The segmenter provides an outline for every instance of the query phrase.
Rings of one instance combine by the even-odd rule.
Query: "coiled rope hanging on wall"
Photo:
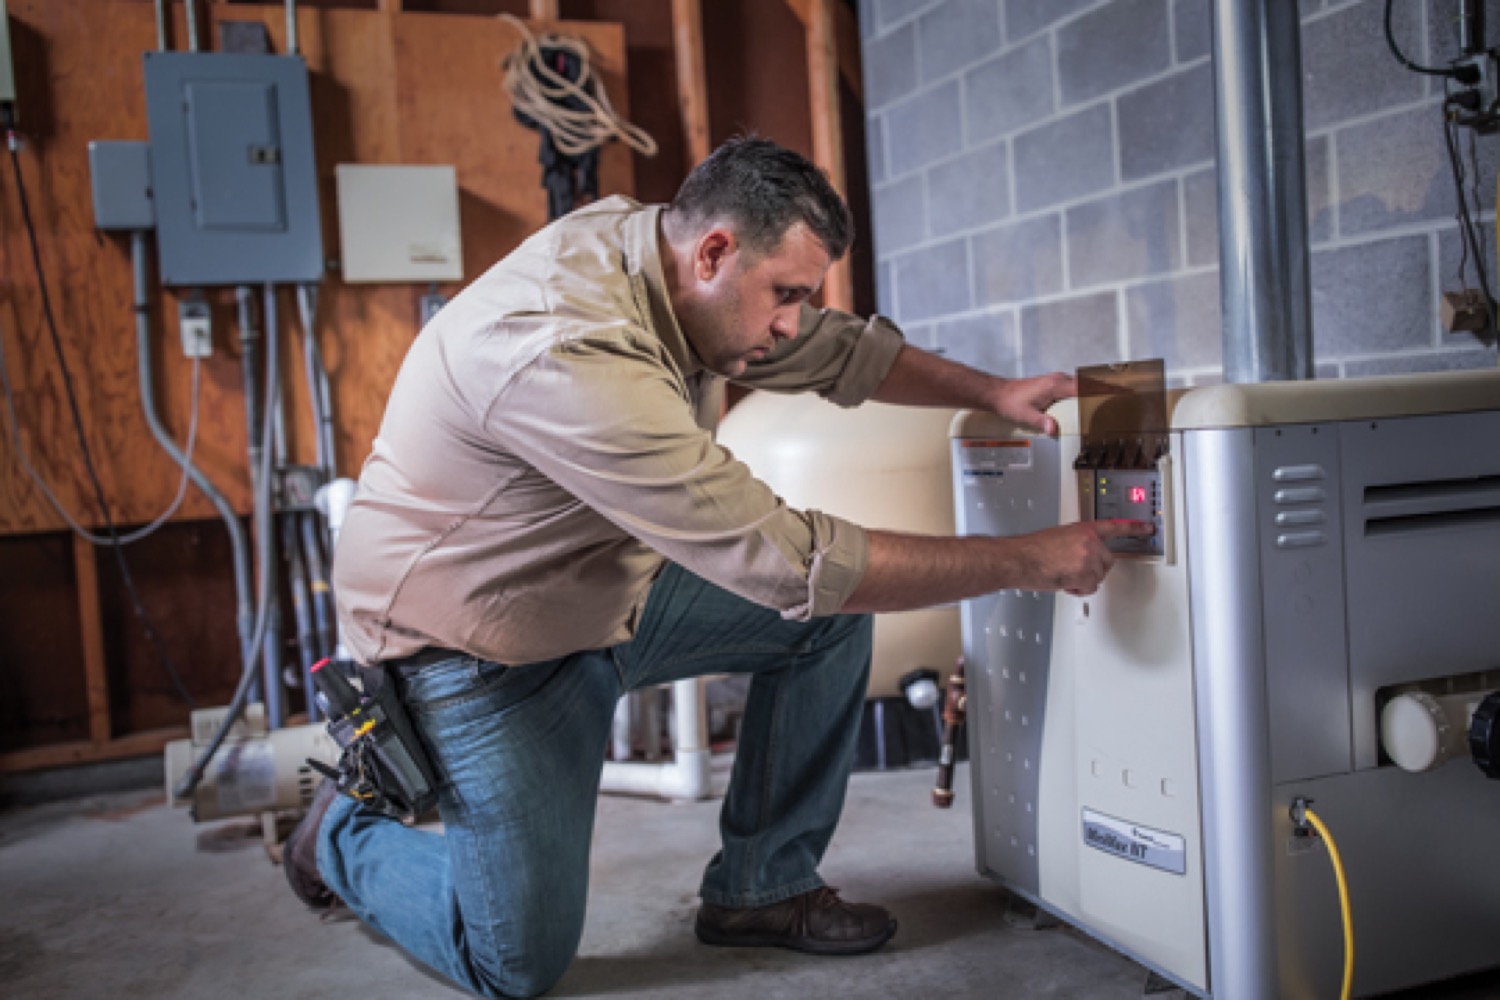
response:
[[[510,14],[500,14],[520,35],[520,45],[503,58],[504,86],[519,122],[542,133],[542,147],[539,158],[544,168],[543,185],[549,192],[549,218],[554,219],[570,211],[577,196],[597,197],[597,159],[599,149],[607,142],[617,138],[645,156],[655,156],[658,147],[651,135],[624,119],[614,110],[600,79],[592,70],[587,47],[581,40],[550,32],[536,37],[520,19]]]

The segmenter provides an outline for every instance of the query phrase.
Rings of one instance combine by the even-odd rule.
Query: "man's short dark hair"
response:
[[[738,237],[752,252],[767,253],[777,248],[790,227],[799,221],[805,224],[833,261],[843,257],[853,239],[853,221],[846,203],[821,170],[797,153],[766,139],[752,136],[734,138],[724,143],[690,173],[668,209],[688,226],[706,226],[723,219],[732,225]]]

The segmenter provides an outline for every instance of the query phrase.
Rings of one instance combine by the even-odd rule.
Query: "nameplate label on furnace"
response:
[[[1030,470],[1033,463],[1031,441],[1024,439],[963,439],[958,442],[960,448],[962,473],[966,481],[986,477],[1002,478],[1008,471]]]
[[[1082,812],[1082,833],[1085,844],[1103,852],[1156,869],[1180,875],[1186,872],[1186,845],[1183,837],[1123,820],[1084,808]]]

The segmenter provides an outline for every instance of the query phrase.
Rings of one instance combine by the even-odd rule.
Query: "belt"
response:
[[[428,646],[409,656],[385,662],[381,664],[404,680],[409,678],[428,666],[458,657],[468,656],[464,652],[443,647]]]

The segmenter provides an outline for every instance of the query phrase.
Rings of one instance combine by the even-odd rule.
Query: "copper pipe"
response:
[[[959,729],[965,722],[967,702],[964,672],[964,662],[961,657],[957,662],[954,673],[949,677],[942,714],[944,729],[937,781],[932,793],[933,805],[938,808],[949,808],[955,799],[952,784],[957,747],[957,736]]]

